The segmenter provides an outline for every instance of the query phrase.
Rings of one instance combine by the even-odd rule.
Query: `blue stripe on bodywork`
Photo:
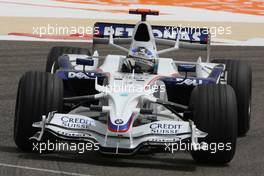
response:
[[[201,78],[189,77],[183,82],[179,82],[180,78],[181,80],[184,78],[180,77],[164,77],[160,79],[167,85],[180,85],[193,86],[202,85],[211,84],[215,84],[217,80],[213,78]],[[189,82],[190,84],[187,83]]]
[[[212,71],[208,77],[208,78],[213,79],[215,79],[217,81],[219,77],[220,77],[224,70],[224,65],[218,65],[214,67]]]
[[[70,70],[71,71],[67,70],[68,71],[62,70],[60,70],[56,72],[56,75],[59,77],[64,80],[77,79],[84,80],[95,79],[97,77],[99,79],[104,78],[107,76],[103,73],[99,73],[94,71],[86,71],[86,73],[85,75],[82,71]],[[73,77],[69,77],[69,73],[74,75]]]
[[[134,114],[133,113],[130,117],[130,118],[126,124],[122,125],[116,125],[111,122],[110,117],[108,120],[108,128],[110,131],[121,132],[128,131],[130,127],[131,123],[133,119]]]
[[[183,82],[179,82],[179,80],[183,80],[183,78],[181,77],[164,77],[160,79],[165,82],[166,85],[178,85],[195,86],[200,85],[213,84],[217,84],[217,82],[219,78],[223,72],[224,70],[224,66],[222,65],[218,65],[214,67],[212,71],[209,75],[208,78],[203,78],[191,77],[187,77],[185,81]]]

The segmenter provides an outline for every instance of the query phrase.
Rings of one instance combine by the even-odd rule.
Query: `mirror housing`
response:
[[[90,58],[77,58],[76,61],[77,66],[78,65],[89,66],[94,66],[94,59]]]
[[[177,67],[179,72],[196,72],[196,65],[194,64],[179,64]]]

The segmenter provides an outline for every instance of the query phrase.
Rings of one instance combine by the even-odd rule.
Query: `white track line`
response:
[[[245,41],[233,40],[225,39],[221,39],[213,38],[212,41],[211,45],[218,46],[264,46],[264,38],[258,38],[250,39]],[[92,43],[92,40],[72,40],[68,39],[64,40],[60,39],[50,39],[38,38],[23,36],[2,35],[0,35],[0,36],[0,41],[30,41],[49,42],[68,42],[87,43]]]
[[[16,165],[3,163],[0,163],[0,167],[5,167],[14,168],[28,170],[36,171],[40,172],[44,172],[56,174],[60,174],[72,176],[90,176],[92,175],[81,174],[68,172],[53,170],[38,168],[31,167],[25,166]]]

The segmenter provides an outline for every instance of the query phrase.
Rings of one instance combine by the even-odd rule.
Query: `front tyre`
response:
[[[46,115],[52,111],[62,111],[63,99],[63,84],[61,79],[49,73],[35,72],[26,72],[22,77],[19,82],[17,97],[16,102],[15,116],[14,127],[14,140],[18,148],[24,151],[32,151],[32,144],[29,138],[33,136],[39,129],[32,127],[32,124],[42,120],[42,115]]]
[[[210,85],[204,85],[196,87],[191,94],[190,107],[192,110],[192,119],[199,130],[200,130],[209,134],[204,138],[199,138],[199,143],[204,142],[207,146],[204,151],[203,149],[194,151],[191,152],[193,158],[196,162],[201,163],[219,164],[223,164],[227,163],[231,161],[235,153],[236,148],[237,130],[237,110],[236,97],[234,92],[231,86],[227,85],[216,85],[212,84]]]

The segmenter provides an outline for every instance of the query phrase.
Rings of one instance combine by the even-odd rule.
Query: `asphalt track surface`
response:
[[[192,159],[189,153],[161,154],[151,154],[137,155],[133,157],[127,157],[105,156],[95,153],[86,153],[83,155],[69,152],[65,153],[35,154],[22,152],[16,149],[13,139],[13,126],[15,102],[18,80],[23,73],[29,70],[39,70],[43,71],[45,67],[46,57],[51,47],[57,45],[66,45],[73,46],[92,47],[88,44],[82,43],[67,44],[63,43],[37,42],[13,42],[2,41],[0,44],[0,141],[0,175],[8,176],[11,175],[36,175],[40,176],[53,175],[76,175],[80,174],[87,175],[114,175],[131,175],[135,176],[158,175],[166,176],[173,175],[182,175],[186,176],[191,175],[217,175],[215,176],[234,175],[244,176],[253,175],[263,175],[264,171],[264,120],[263,116],[264,112],[264,48],[260,47],[216,47],[212,48],[212,58],[229,58],[245,60],[251,64],[253,69],[253,94],[252,113],[251,128],[246,137],[239,138],[235,156],[230,164],[223,166],[219,166],[197,165]],[[199,51],[191,52],[187,50],[176,53],[172,53],[173,58],[194,60],[200,55],[204,56],[206,53]],[[101,55],[108,53],[108,52],[117,53],[117,51],[111,48],[100,47]]]

